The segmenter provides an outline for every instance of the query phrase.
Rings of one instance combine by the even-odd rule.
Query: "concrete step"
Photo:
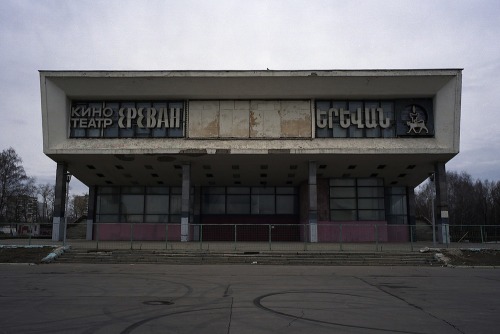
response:
[[[372,265],[395,266],[402,265],[419,266],[432,265],[437,263],[434,259],[432,254],[413,253],[407,252],[402,253],[366,252],[361,253],[355,252],[349,253],[343,252],[319,253],[303,252],[283,253],[269,252],[259,253],[255,252],[247,253],[237,253],[181,252],[129,250],[107,251],[93,251],[71,250],[58,258],[56,262],[63,263],[153,263],[176,264],[255,264],[278,265],[339,265],[368,266]]]

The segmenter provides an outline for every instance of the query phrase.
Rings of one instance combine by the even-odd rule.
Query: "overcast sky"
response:
[[[378,1],[255,1],[152,1],[88,1],[0,0],[0,151],[12,146],[22,158],[28,175],[36,177],[39,183],[55,182],[55,163],[43,154],[39,78],[38,70],[236,70],[363,69],[398,69],[463,68],[463,80],[460,154],[447,164],[447,170],[464,171],[479,179],[500,180],[500,105],[495,102],[500,97],[500,1],[457,1],[416,0]],[[75,193],[87,191],[82,185],[72,181],[71,186]]]

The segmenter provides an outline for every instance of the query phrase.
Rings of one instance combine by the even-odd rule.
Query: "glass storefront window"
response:
[[[250,195],[227,195],[227,214],[249,214],[250,212]]]
[[[344,220],[348,221],[365,220],[385,220],[385,214],[384,189],[382,179],[375,178],[353,179],[330,179],[330,213],[331,219],[340,221]]]
[[[295,196],[285,195],[277,195],[276,198],[276,214],[295,214],[296,212],[296,205],[295,201],[296,197]]]
[[[139,223],[143,222],[156,223],[167,223],[180,222],[181,204],[182,196],[180,187],[146,187],[135,186],[131,187],[97,187],[96,221],[103,223]]]
[[[182,196],[180,195],[171,195],[170,198],[170,213],[173,214],[181,214],[182,206]]]
[[[252,195],[251,202],[251,213],[254,214],[274,214],[275,212],[275,196],[273,195]]]
[[[97,207],[99,213],[104,214],[119,214],[120,196],[118,195],[100,195]]]
[[[123,194],[121,197],[121,213],[129,215],[130,214],[142,214],[144,211],[144,195],[133,195]]]
[[[169,196],[167,195],[146,195],[146,208],[145,213],[148,214],[168,214],[169,212]]]
[[[204,187],[202,190],[202,206],[201,210],[202,214],[223,214],[236,215],[241,214],[264,215],[287,214],[298,214],[298,190],[294,187]]]
[[[387,189],[388,213],[387,217],[389,224],[408,224],[407,196],[405,187],[389,187]]]
[[[225,195],[204,194],[203,199],[202,205],[202,209],[203,213],[208,214],[224,214],[225,212]]]

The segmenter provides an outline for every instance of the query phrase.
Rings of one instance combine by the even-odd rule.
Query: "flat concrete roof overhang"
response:
[[[260,154],[199,154],[194,153],[174,155],[146,154],[86,155],[56,155],[53,160],[67,162],[69,171],[85,184],[106,186],[113,185],[181,186],[181,165],[188,162],[191,166],[191,181],[193,185],[213,186],[296,186],[308,181],[308,169],[309,161],[315,161],[317,166],[317,177],[322,178],[337,178],[346,177],[365,178],[374,177],[383,178],[386,186],[406,186],[415,187],[434,172],[434,163],[438,161],[448,161],[453,156],[448,154],[430,155],[425,154],[361,155],[344,155],[340,154],[320,155]]]
[[[136,99],[175,98],[184,99],[294,99],[349,98],[365,98],[431,97],[451,79],[461,73],[461,69],[421,69],[419,70],[308,70],[286,71],[39,71],[42,77],[50,80],[65,92],[68,98],[77,99]]]
[[[44,123],[44,152],[55,161],[67,163],[69,171],[87,185],[181,185],[179,165],[191,163],[192,184],[197,185],[249,186],[272,185],[283,186],[300,184],[308,180],[308,161],[316,161],[318,168],[318,177],[380,177],[385,179],[386,185],[417,186],[433,172],[435,163],[448,161],[458,153],[461,86],[461,69],[409,69],[403,70],[331,70],[263,71],[40,71],[42,94],[42,119]],[[221,140],[165,139],[68,139],[67,111],[70,100],[127,100],[172,99],[192,100],[201,99],[297,99],[358,99],[435,98],[435,108],[446,111],[446,115],[438,113],[441,132],[434,138],[404,139],[356,139],[330,140],[312,139],[298,140],[283,138],[278,140],[254,139],[240,142],[226,138]]]

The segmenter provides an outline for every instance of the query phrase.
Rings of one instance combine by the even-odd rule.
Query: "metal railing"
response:
[[[32,224],[0,223],[0,245],[58,245],[69,244],[76,248],[95,249],[148,249],[220,251],[390,251],[414,251],[426,246],[431,247],[493,247],[500,248],[500,225],[449,225],[449,244],[440,237],[440,231],[438,226],[434,234],[430,225],[401,225],[348,223],[344,224],[322,223],[316,225],[302,224],[188,224],[188,242],[181,242],[181,224],[129,223],[93,223],[91,236],[87,236],[87,223],[83,222],[79,224],[68,224],[64,241],[52,241],[52,226],[48,224]]]

